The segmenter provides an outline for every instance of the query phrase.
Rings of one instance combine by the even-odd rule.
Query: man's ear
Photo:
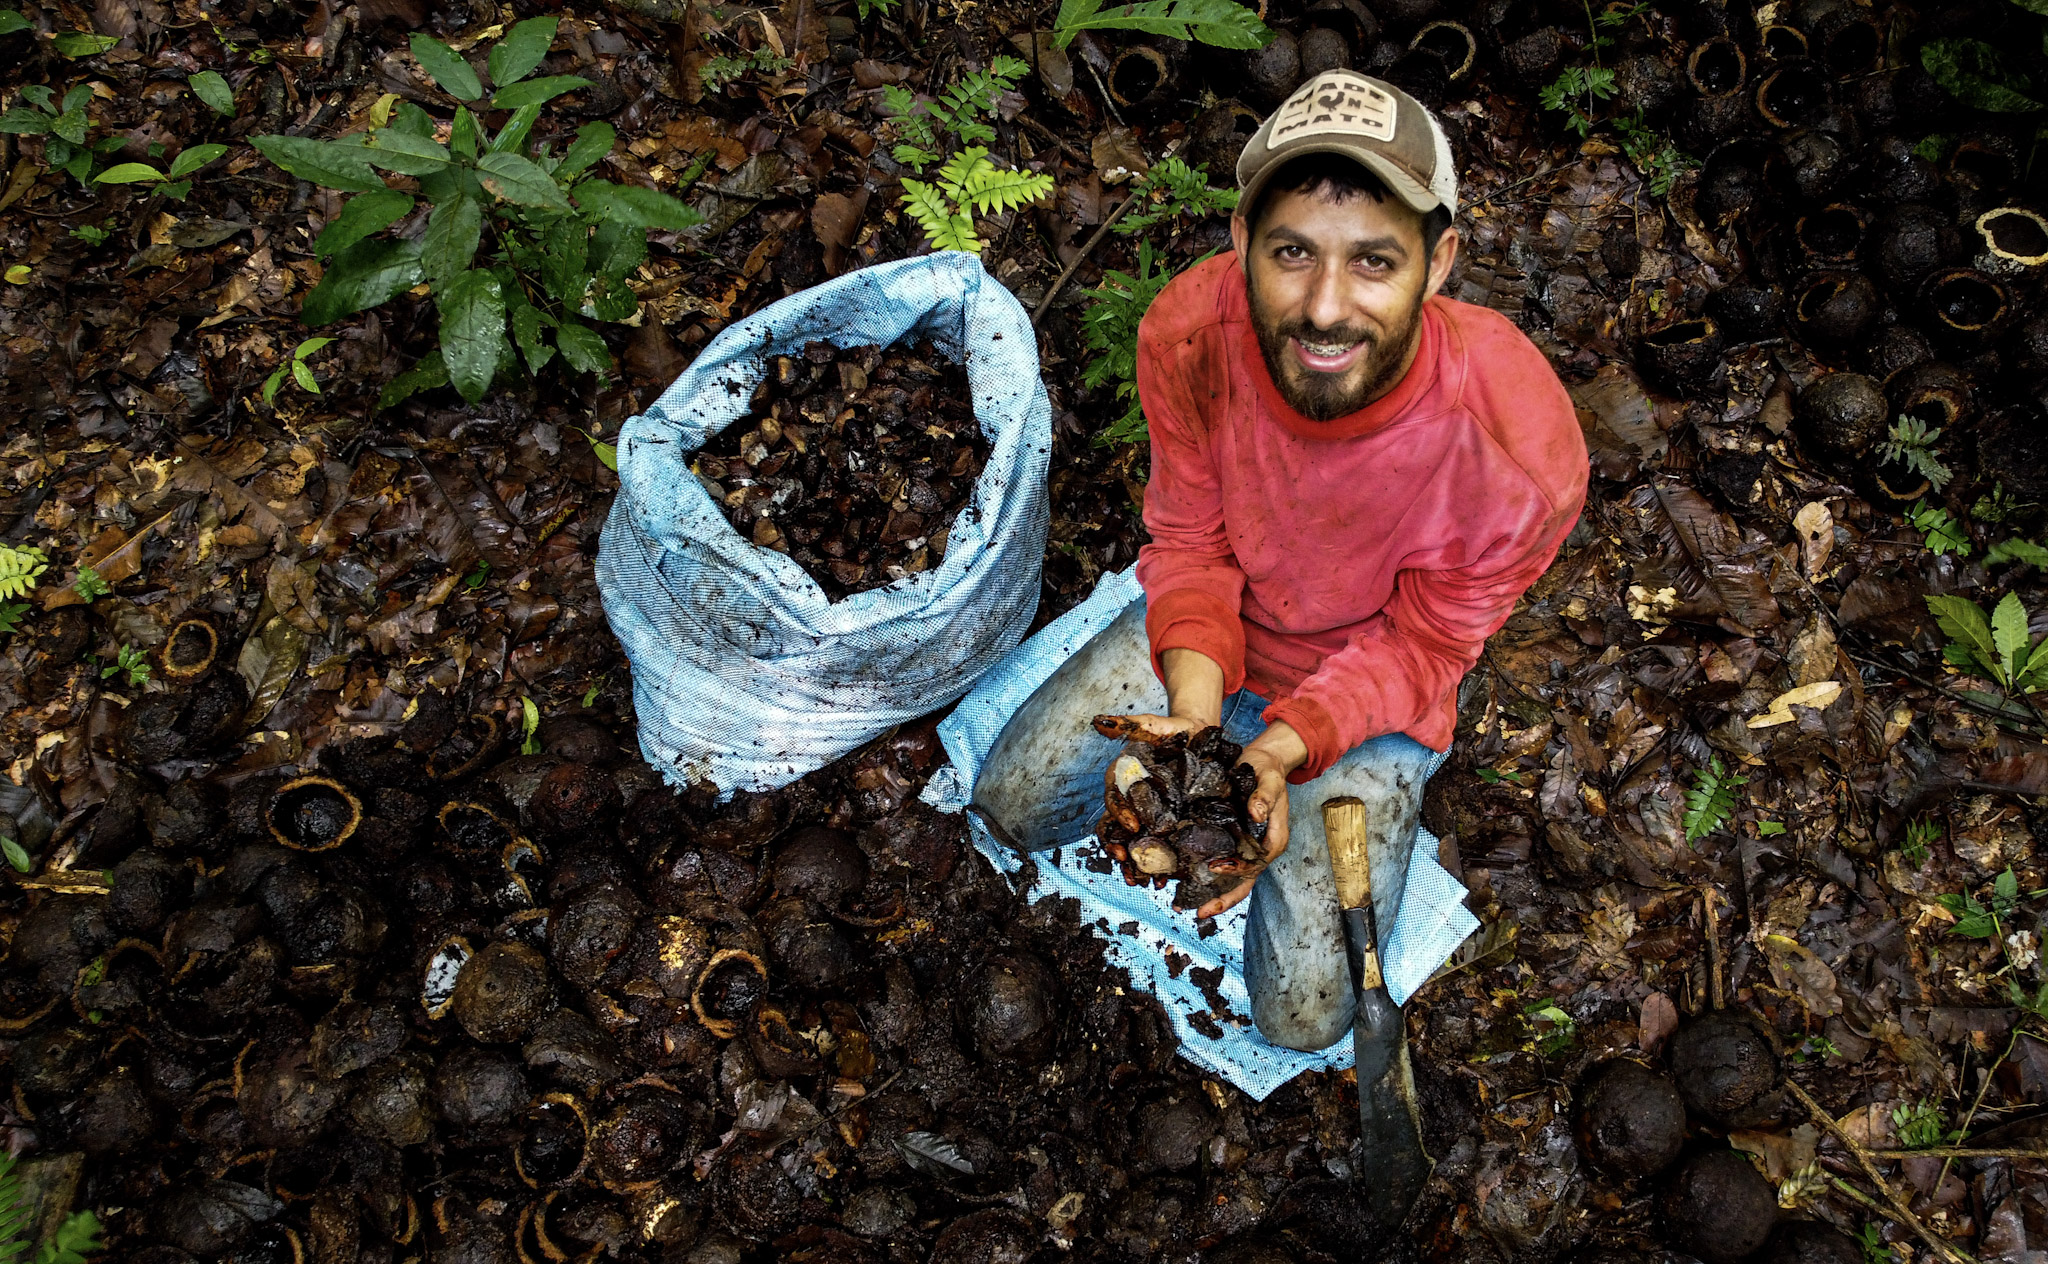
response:
[[[1445,230],[1436,243],[1431,253],[1426,294],[1433,295],[1439,292],[1447,281],[1456,258],[1460,238],[1454,226]]]
[[[1249,263],[1249,227],[1242,215],[1234,213],[1230,220],[1230,229],[1233,248],[1239,260],[1241,267],[1248,271]]]

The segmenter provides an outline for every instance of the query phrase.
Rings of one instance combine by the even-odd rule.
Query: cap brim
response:
[[[1379,177],[1403,203],[1420,214],[1426,214],[1442,205],[1441,199],[1380,153],[1356,145],[1339,142],[1310,142],[1287,146],[1285,154],[1269,162],[1251,182],[1240,191],[1240,206],[1251,206],[1270,178],[1291,159],[1308,154],[1327,153],[1348,157],[1366,167]]]

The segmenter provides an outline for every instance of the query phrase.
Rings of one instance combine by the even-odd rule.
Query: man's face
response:
[[[1247,275],[1252,320],[1267,367],[1283,398],[1300,414],[1322,422],[1349,414],[1387,393],[1404,376],[1415,354],[1422,304],[1447,278],[1457,248],[1454,231],[1426,246],[1421,237],[1421,216],[1390,195],[1381,201],[1361,194],[1340,202],[1308,192],[1283,191],[1270,196],[1253,240],[1243,218],[1232,218],[1233,239]]]

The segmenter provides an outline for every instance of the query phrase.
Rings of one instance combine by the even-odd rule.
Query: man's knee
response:
[[[1355,998],[1348,985],[1339,988],[1323,987],[1253,997],[1253,1020],[1262,1035],[1272,1044],[1309,1052],[1320,1051],[1343,1039],[1352,1029],[1355,1016]]]

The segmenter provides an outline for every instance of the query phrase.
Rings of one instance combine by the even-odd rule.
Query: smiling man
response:
[[[1539,350],[1500,314],[1437,296],[1456,259],[1456,179],[1442,126],[1417,101],[1378,79],[1338,70],[1312,79],[1265,121],[1240,158],[1232,252],[1192,268],[1160,293],[1141,325],[1137,373],[1153,456],[1143,515],[1151,537],[1137,566],[1144,597],[1065,663],[1010,720],[975,785],[975,807],[1016,845],[1035,850],[1085,834],[1114,744],[1082,735],[1094,712],[1134,713],[1155,734],[1222,724],[1260,777],[1251,813],[1268,821],[1268,860],[1256,879],[1199,911],[1212,917],[1249,895],[1244,971],[1258,1027],[1274,1043],[1319,1050],[1350,1032],[1353,1000],[1320,805],[1345,794],[1367,803],[1377,925],[1396,929],[1427,777],[1452,742],[1458,683],[1575,524],[1587,489],[1588,459],[1569,399]]]

